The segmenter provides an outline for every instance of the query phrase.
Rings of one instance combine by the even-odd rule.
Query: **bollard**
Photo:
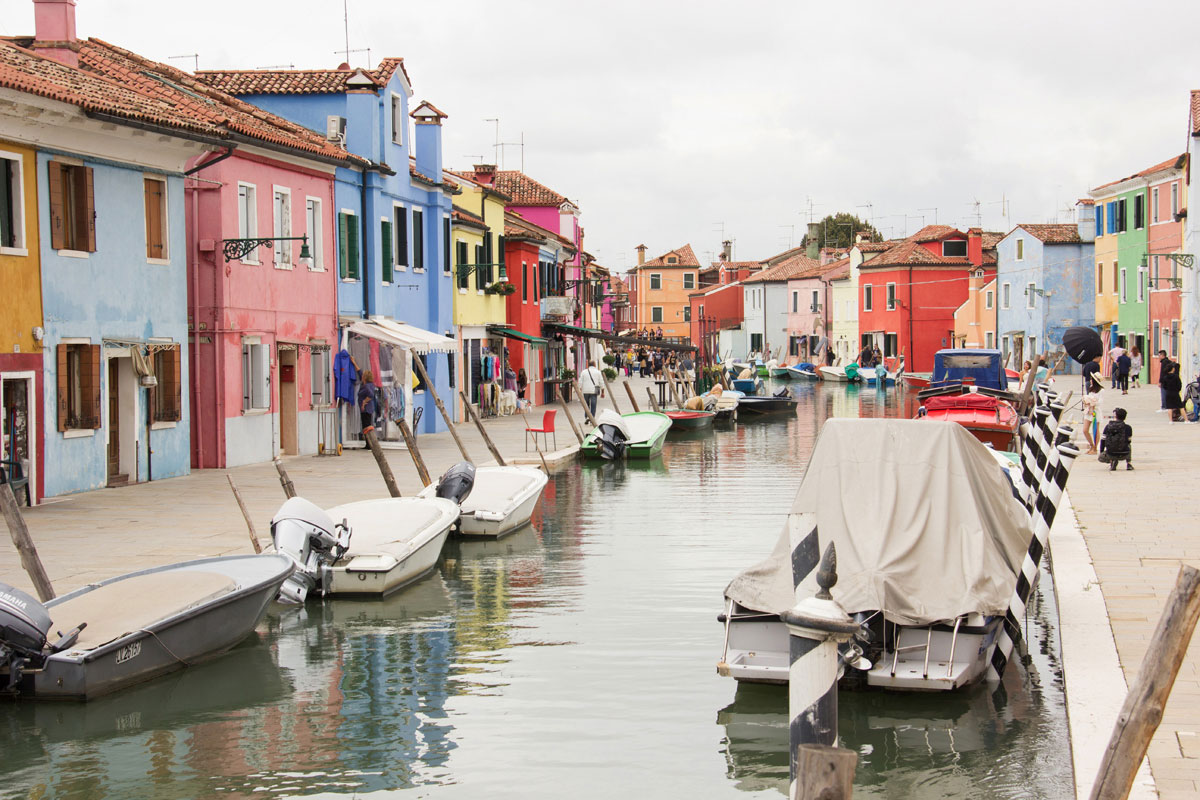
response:
[[[798,599],[795,606],[780,616],[789,629],[790,643],[789,697],[791,779],[793,783],[789,796],[794,796],[798,750],[801,745],[811,744],[836,746],[838,737],[837,683],[841,672],[842,657],[838,645],[850,642],[861,628],[831,596],[829,590],[837,583],[835,546],[830,542],[820,563],[816,578],[819,591],[813,596]],[[804,579],[815,568],[819,542],[815,526],[807,536],[792,528],[792,562],[797,595]],[[861,664],[861,652],[855,642],[847,648],[847,658]]]

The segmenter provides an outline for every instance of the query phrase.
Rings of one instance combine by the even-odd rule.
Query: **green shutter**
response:
[[[393,274],[394,256],[392,240],[392,225],[390,221],[385,220],[381,222],[381,250],[382,278],[383,282],[390,283],[393,281]]]
[[[340,278],[345,279],[349,277],[348,266],[348,215],[344,213],[338,213],[338,259]]]
[[[477,290],[485,289],[485,281],[484,265],[485,259],[485,249],[483,245],[475,245],[475,281]]]
[[[349,278],[356,279],[360,278],[360,249],[359,245],[360,237],[359,224],[357,218],[353,215],[347,215],[347,260],[348,264],[347,273]]]
[[[505,236],[501,235],[498,238],[499,259],[498,259],[500,266],[500,279],[506,281],[508,280],[507,274]]]

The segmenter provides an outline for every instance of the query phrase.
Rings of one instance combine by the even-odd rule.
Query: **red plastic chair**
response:
[[[525,430],[526,434],[526,441],[525,446],[528,451],[530,433],[534,438],[535,447],[536,445],[536,437],[539,433],[543,435],[544,445],[547,434],[553,436],[554,449],[557,450],[557,446],[555,428],[555,417],[557,413],[557,409],[549,409],[544,412],[541,427],[534,427],[527,425]]]

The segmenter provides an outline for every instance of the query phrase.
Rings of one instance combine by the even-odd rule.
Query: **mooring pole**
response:
[[[596,425],[596,420],[588,406],[583,394],[579,383],[576,378],[572,378],[572,384],[579,399],[586,417],[594,428]]]
[[[369,428],[363,431],[364,438],[377,463],[386,486],[391,497],[400,497],[401,493],[395,480],[394,475],[379,444],[373,428]]]
[[[561,384],[555,386],[558,399],[564,414],[579,444],[582,445],[584,438],[571,414],[570,408],[565,399]]]
[[[419,451],[416,439],[406,421],[400,418],[398,425],[421,481],[425,487],[430,485],[431,479],[422,457]]]
[[[654,396],[653,391],[651,387],[647,386],[646,388],[652,409],[657,413],[661,413],[661,410]]]
[[[251,517],[248,511],[237,487],[231,475],[227,473],[227,479],[240,510],[248,527],[249,536],[254,550],[256,554],[262,553],[262,549],[257,537],[256,531]]]
[[[275,457],[273,461],[280,478],[280,482],[286,497],[290,499],[296,496],[295,488],[287,472],[279,458]]]
[[[43,602],[54,599],[56,595],[19,508],[10,483],[0,481],[0,505],[14,544],[19,554],[21,563],[37,592],[39,599]]]
[[[602,377],[606,391],[607,392],[614,411],[619,415],[622,413],[618,407],[615,394],[612,390],[607,377],[601,369]]]
[[[636,413],[641,412],[635,398],[634,393],[628,380],[624,380],[623,383],[634,412]]]
[[[474,422],[486,445],[499,466],[506,466],[506,462],[488,434],[483,424],[471,405],[466,395],[460,390],[459,395],[463,402],[467,413]]]
[[[413,353],[412,360],[413,366],[420,375],[438,410],[446,424],[449,432],[465,461],[472,461],[458,433],[455,429],[453,421],[435,388],[423,364],[417,355]]]
[[[814,515],[805,522],[790,522],[793,572],[797,596],[796,606],[780,615],[790,631],[789,699],[791,779],[793,783],[790,795],[794,797],[797,777],[797,754],[801,745],[837,746],[838,718],[837,685],[842,657],[839,653],[839,644],[850,642],[846,658],[857,667],[862,661],[861,649],[851,640],[860,628],[831,596],[830,589],[837,583],[835,546],[831,542],[817,566],[819,541]],[[801,584],[815,570],[819,590],[814,596],[799,597],[809,590]],[[801,521],[810,515],[801,515]]]

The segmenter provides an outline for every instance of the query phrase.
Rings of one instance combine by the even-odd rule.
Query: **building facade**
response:
[[[632,272],[631,279],[636,285],[636,303],[633,320],[636,327],[656,331],[661,328],[665,337],[685,338],[691,335],[691,308],[689,295],[698,289],[700,265],[690,244],[681,247],[644,262],[639,255],[639,263]],[[643,245],[638,254],[645,254]]]
[[[1145,360],[1149,381],[1157,383],[1159,378],[1159,359],[1152,356],[1160,350],[1166,350],[1173,360],[1182,358],[1186,327],[1184,323],[1182,284],[1186,259],[1179,256],[1183,253],[1184,222],[1187,217],[1187,202],[1186,181],[1191,157],[1186,155],[1182,160],[1149,179],[1148,279],[1149,355]]]

